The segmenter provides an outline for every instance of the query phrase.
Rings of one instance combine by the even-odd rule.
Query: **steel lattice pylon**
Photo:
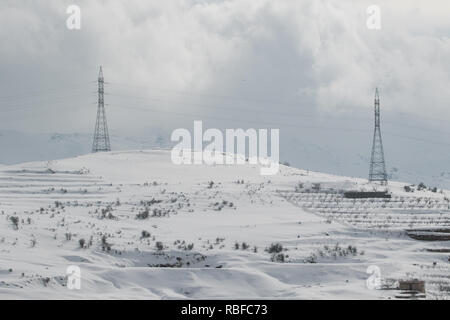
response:
[[[104,80],[103,76],[102,67],[100,66],[99,74],[98,79],[98,102],[97,115],[94,136],[93,141],[92,152],[111,151],[110,144],[106,116],[104,104]]]
[[[369,179],[370,182],[378,182],[383,185],[387,185],[387,177],[382,140],[380,126],[380,101],[378,87],[375,92],[375,125],[374,132],[372,149],[370,166]]]

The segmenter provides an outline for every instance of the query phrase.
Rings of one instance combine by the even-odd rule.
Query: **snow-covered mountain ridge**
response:
[[[368,174],[370,148],[362,139],[352,143],[351,147],[345,144],[345,140],[340,144],[331,141],[317,140],[312,135],[309,139],[291,138],[281,131],[280,144],[280,161],[283,163],[287,161],[293,166],[310,170],[348,176],[366,178]],[[67,158],[90,153],[92,146],[92,134],[80,133],[67,134],[55,133],[43,133],[39,134],[2,130],[0,134],[0,164],[13,164],[34,161]],[[386,158],[388,173],[391,180],[404,181],[416,185],[422,182],[431,187],[446,188],[450,189],[450,169],[448,169],[448,160],[450,156],[441,148],[437,151],[419,140],[412,146],[405,145],[403,141],[387,141],[391,143],[386,146]],[[170,141],[170,133],[163,130],[155,129],[145,135],[131,136],[111,134],[111,141],[112,149],[117,151],[142,149],[169,148],[175,144]],[[424,150],[419,154],[414,154],[417,149]]]

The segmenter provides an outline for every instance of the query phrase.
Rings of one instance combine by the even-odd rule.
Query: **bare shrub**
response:
[[[18,230],[19,226],[19,217],[15,216],[11,216],[10,219],[10,220],[13,225],[14,230]]]
[[[162,251],[164,248],[164,246],[162,242],[158,241],[158,243],[157,241],[155,245],[157,250],[158,251]]]

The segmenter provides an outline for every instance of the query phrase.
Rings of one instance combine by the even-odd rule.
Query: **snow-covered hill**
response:
[[[366,178],[368,174],[370,147],[367,143],[367,137],[340,137],[337,141],[327,138],[320,138],[313,135],[299,136],[282,131],[280,139],[280,162],[289,162],[292,166],[317,171],[349,176]],[[424,142],[419,140],[406,145],[404,141],[391,137],[386,142],[386,157],[388,172],[391,179],[403,181],[414,184],[424,183],[429,186],[450,189],[450,171],[448,167],[448,160],[450,155],[445,148]],[[0,164],[12,164],[42,160],[48,160],[72,157],[89,153],[92,145],[92,135],[83,133],[63,134],[30,133],[2,130],[0,134]],[[161,129],[154,129],[142,135],[132,136],[111,135],[111,143],[113,150],[127,150],[165,148],[170,147],[174,144],[170,141],[170,133]]]
[[[368,267],[374,265],[380,268],[383,284],[387,286],[398,279],[416,277],[427,280],[427,298],[448,298],[450,271],[447,252],[438,252],[448,247],[448,241],[423,242],[406,236],[405,229],[431,227],[449,228],[450,224],[448,197],[450,192],[417,191],[410,193],[403,192],[404,183],[391,183],[392,201],[346,201],[335,192],[341,189],[373,189],[363,180],[324,174],[282,166],[277,176],[259,176],[259,167],[251,165],[223,166],[176,166],[171,163],[169,151],[148,150],[91,154],[68,159],[3,166],[0,170],[0,298],[125,298],[158,299],[183,298],[338,298],[394,298],[396,290],[369,290],[366,284]],[[67,289],[66,269],[72,265],[81,267],[81,290]]]

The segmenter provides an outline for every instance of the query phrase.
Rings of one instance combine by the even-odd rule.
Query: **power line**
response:
[[[235,110],[239,112],[246,112],[255,114],[259,115],[272,114],[274,115],[292,118],[292,117],[311,118],[319,120],[321,119],[342,120],[346,120],[355,121],[353,120],[369,121],[369,118],[355,117],[347,117],[343,118],[334,116],[320,115],[316,115],[301,113],[286,113],[275,111],[270,111],[253,108],[243,108],[228,106],[224,107],[211,105],[207,105],[196,103],[182,102],[170,100],[147,97],[127,95],[117,94],[110,94],[110,96],[122,97],[145,100],[146,101],[150,100],[151,101],[165,102],[173,105],[188,106],[192,106],[206,109],[211,110],[218,109],[227,111],[228,110]],[[397,126],[402,126],[440,134],[446,135],[446,136],[450,135],[450,132],[411,125],[403,123],[399,123],[394,121],[384,120],[385,123],[390,124]],[[202,115],[203,117],[206,115]]]
[[[119,94],[108,94],[112,96],[155,101],[165,102],[178,105],[184,105],[207,109],[212,109],[235,110],[239,112],[256,112],[258,115],[263,114],[273,114],[290,118],[294,116],[309,118],[322,119],[330,119],[342,121],[355,121],[353,120],[370,121],[369,117],[357,117],[353,116],[349,117],[338,117],[334,115],[316,114],[297,113],[262,110],[257,108],[246,108],[227,106],[226,109],[221,107],[216,107],[213,105],[205,105],[194,102],[190,103],[185,101],[181,102],[167,99]],[[72,93],[74,87],[78,87],[78,91],[82,89],[82,93],[68,96],[63,94],[61,97],[61,88],[56,88],[37,91],[33,94],[28,94],[12,95],[0,97],[0,103],[4,104],[8,103],[9,108],[19,106],[13,100],[56,95],[55,99],[62,99],[71,98],[84,95],[84,88],[79,88],[89,83],[77,83],[63,89],[70,89]],[[240,101],[249,101],[259,103],[279,103],[298,107],[298,103],[290,103],[285,101],[267,100],[257,99],[245,97],[238,97],[227,95],[208,94],[179,91],[157,88],[149,86],[133,85],[113,82],[110,84],[134,88],[150,88],[154,90],[164,91],[179,94],[193,96],[210,97]],[[450,136],[450,132],[413,125],[396,121],[392,121],[384,119],[384,123],[416,129]],[[426,117],[421,116],[421,120],[436,121],[446,121],[441,119]],[[42,103],[48,103],[48,99],[39,102]],[[399,113],[408,116],[415,116],[411,114]],[[10,102],[14,102],[15,104],[11,106]],[[4,111],[3,106],[1,111]]]
[[[55,108],[56,107],[60,106],[60,102],[54,102],[51,104],[46,104],[42,106],[41,106],[37,110],[36,105],[32,104],[28,105],[23,105],[16,107],[12,109],[0,109],[0,113],[7,113],[19,111],[28,111],[31,109],[32,112],[38,112],[44,111],[42,109],[54,108],[51,111],[72,111],[69,109],[70,110],[59,108]],[[77,106],[81,108],[87,107],[88,102],[84,101],[72,101],[74,102],[64,104],[65,107],[70,106]]]
[[[110,85],[116,85],[134,88],[138,88],[142,89],[143,88],[152,90],[157,91],[164,91],[181,95],[195,96],[204,97],[224,99],[239,101],[249,101],[258,103],[273,104],[278,104],[287,105],[295,107],[298,107],[298,103],[300,102],[299,97],[296,97],[296,102],[292,102],[270,99],[266,99],[268,98],[263,99],[251,97],[240,97],[228,95],[220,94],[202,93],[189,91],[171,90],[167,89],[159,88],[152,86],[133,85],[115,82],[111,82]]]
[[[179,105],[192,106],[211,110],[211,109],[234,110],[241,112],[257,112],[260,114],[273,114],[291,117],[294,116],[316,118],[319,116],[309,114],[291,113],[286,113],[275,111],[270,111],[253,108],[242,108],[229,106],[225,107],[218,107],[213,105],[209,105],[201,104],[194,102],[191,103],[187,102],[181,102],[172,100],[162,99],[151,97],[141,97],[128,95],[118,94],[109,94],[114,97],[124,97],[145,100],[150,100],[154,101],[165,102],[175,105]],[[334,118],[333,116],[328,118]]]
[[[194,102],[190,103],[185,101],[181,102],[172,100],[150,97],[136,96],[132,95],[116,94],[110,94],[110,96],[117,97],[123,97],[144,100],[163,102],[168,103],[173,105],[192,106],[209,110],[213,109],[230,110],[235,110],[239,112],[248,112],[255,113],[255,111],[258,115],[265,114],[272,114],[274,115],[292,118],[293,116],[304,117],[302,118],[327,119],[345,121],[353,121],[357,120],[366,121],[370,121],[370,117],[340,117],[328,115],[315,114],[295,113],[289,113],[277,111],[271,111],[263,110],[255,108],[244,108],[229,106],[224,107],[211,105],[207,105]],[[405,123],[401,123],[394,121],[384,120],[383,119],[384,123],[391,124],[397,126],[402,126],[415,129],[446,135],[450,135],[450,132],[446,132],[441,130],[426,128],[419,126],[410,125]]]
[[[145,108],[133,106],[126,106],[114,104],[110,104],[109,107],[125,109],[130,109],[148,112],[157,113],[164,113],[166,114],[197,119],[204,118],[221,121],[225,120],[229,121],[245,123],[252,123],[260,125],[265,125],[278,128],[283,127],[300,128],[298,127],[307,128],[311,128],[323,130],[327,130],[336,131],[334,130],[349,132],[356,132],[368,134],[367,130],[356,129],[352,129],[347,127],[338,127],[322,126],[306,124],[299,124],[276,122],[265,122],[254,120],[226,117],[222,117],[207,115],[202,115],[190,113],[185,113],[176,111],[160,110],[162,109]],[[432,140],[424,139],[402,135],[385,130],[383,134],[388,135],[406,139],[423,141],[424,142],[450,147],[450,143],[441,142]]]
[[[244,101],[248,101],[256,103],[273,104],[282,105],[286,105],[298,108],[299,104],[306,100],[310,104],[312,102],[306,99],[301,100],[297,96],[295,101],[285,101],[277,100],[272,98],[268,99],[262,99],[251,97],[239,97],[230,95],[220,94],[203,93],[188,91],[173,90],[169,89],[162,88],[158,88],[154,86],[142,85],[135,85],[123,83],[115,82],[108,83],[114,86],[115,85],[133,88],[143,88],[152,90],[157,91],[167,92],[171,94],[176,93],[174,94],[193,96],[216,98],[227,100]],[[408,113],[397,111],[397,115],[416,118],[420,120],[424,120],[434,122],[443,122],[447,123],[447,120],[440,118],[436,118],[427,116],[422,114],[418,115],[412,113]],[[372,118],[366,117],[353,117],[349,119],[353,119],[369,120]],[[321,115],[321,117],[328,118],[336,118],[335,116],[327,115]],[[382,121],[386,123],[390,121],[384,120]],[[387,110],[384,110],[385,114],[386,114]]]
[[[69,101],[73,101],[77,98],[80,97],[85,98],[86,95],[82,94],[74,95],[70,95],[63,97],[58,97],[54,99],[47,99],[41,100],[37,102],[36,101],[32,103],[30,102],[18,104],[19,103],[10,104],[6,104],[6,108],[1,102],[0,105],[1,105],[0,112],[9,112],[23,109],[32,108],[36,109],[38,103],[40,108],[45,107],[49,105],[67,105],[66,101],[69,99]],[[87,103],[82,99],[78,99],[79,103]]]
[[[39,96],[48,95],[61,94],[61,91],[68,90],[72,92],[75,90],[82,90],[85,92],[84,88],[81,87],[87,85],[85,84],[78,84],[78,85],[61,88],[42,90],[29,91],[28,93],[24,93],[16,94],[12,95],[0,96],[0,101],[3,102],[8,102],[8,99],[9,100],[38,97]],[[77,87],[80,89],[74,89],[74,87],[77,88]]]
[[[207,118],[215,120],[224,120],[237,122],[250,123],[254,123],[262,125],[273,126],[288,126],[296,128],[299,128],[300,124],[290,124],[284,123],[282,124],[278,122],[274,123],[275,122],[269,122],[259,121],[253,120],[241,119],[234,117],[227,117],[206,115],[202,115],[190,113],[186,113],[175,111],[170,111],[157,109],[133,107],[127,107],[115,104],[111,104],[110,107],[115,107],[128,109],[132,109],[144,111],[148,111],[158,113],[164,113],[173,115],[177,115],[185,117],[196,118]],[[334,128],[321,126],[302,125],[302,127],[317,128],[322,129],[326,128],[327,129],[334,129],[339,130],[338,128]],[[346,128],[345,131],[364,132],[364,130],[350,129]]]

